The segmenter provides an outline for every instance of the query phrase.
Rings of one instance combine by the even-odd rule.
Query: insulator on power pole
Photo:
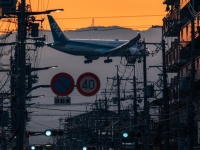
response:
[[[32,80],[32,84],[33,84],[37,83],[39,78],[37,74],[33,74],[35,75],[31,75]]]

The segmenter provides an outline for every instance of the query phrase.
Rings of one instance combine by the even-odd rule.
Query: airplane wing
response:
[[[102,56],[107,56],[105,55],[110,56],[115,56],[117,54],[121,53],[122,54],[123,53],[125,49],[127,49],[131,47],[135,44],[136,44],[139,39],[140,41],[141,36],[138,32],[138,35],[134,38],[127,42],[119,46],[109,50],[100,54],[104,55]]]

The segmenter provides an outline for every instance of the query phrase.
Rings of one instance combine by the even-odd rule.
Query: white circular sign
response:
[[[85,74],[80,75],[77,81],[77,84],[76,85],[78,90],[82,95],[86,96],[90,96],[94,95],[99,91],[100,87],[100,82],[99,78],[94,74],[89,72],[87,73],[83,73]]]

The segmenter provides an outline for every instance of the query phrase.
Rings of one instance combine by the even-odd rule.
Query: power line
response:
[[[161,17],[165,15],[165,14],[161,15],[141,15],[127,16],[106,16],[92,17],[72,17],[60,18],[56,18],[57,20],[70,19],[105,19],[120,18],[126,18],[141,17]]]
[[[56,111],[54,110],[59,111],[64,111],[71,112],[69,111],[82,112],[86,112],[88,111],[80,110],[71,110],[67,109],[69,110],[60,109],[46,108],[36,107],[32,106],[31,108],[39,109],[52,110]]]
[[[39,123],[33,121],[29,121],[31,122],[45,127],[50,128],[55,128],[53,127],[52,127]]]

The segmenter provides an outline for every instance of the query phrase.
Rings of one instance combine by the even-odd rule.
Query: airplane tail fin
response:
[[[65,41],[69,40],[64,34],[54,19],[51,15],[47,15],[49,22],[53,38],[54,42],[65,42]]]

